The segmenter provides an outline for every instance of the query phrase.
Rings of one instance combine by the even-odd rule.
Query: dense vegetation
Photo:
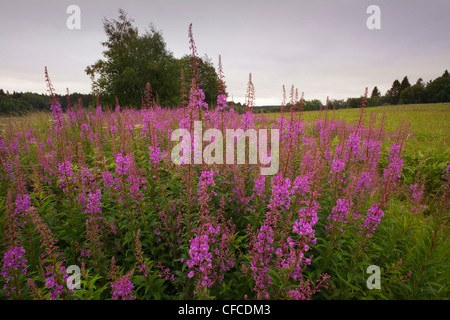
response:
[[[46,71],[46,77],[51,97],[51,112],[12,118],[3,123],[0,132],[0,299],[87,299],[359,299],[446,299],[449,295],[449,244],[448,221],[450,209],[449,105],[401,106],[367,109],[369,98],[366,90],[359,109],[335,110],[327,104],[318,112],[303,112],[306,103],[293,87],[279,114],[254,113],[254,88],[250,74],[245,105],[240,114],[228,105],[223,70],[219,65],[213,105],[202,88],[202,61],[198,58],[191,25],[188,32],[191,46],[189,84],[184,95],[170,107],[163,106],[152,85],[145,83],[141,92],[127,93],[136,98],[141,94],[140,103],[134,108],[121,106],[119,97],[112,105],[102,106],[102,94],[88,108],[81,99],[73,103],[69,98],[64,112]],[[254,163],[250,163],[250,151],[257,142],[241,137],[226,142],[234,148],[241,142],[245,143],[246,163],[225,163],[218,136],[206,136],[207,129],[222,132],[227,129],[270,133],[271,138],[279,134],[278,149],[272,144]],[[212,162],[174,162],[173,151],[175,146],[198,159],[197,145],[202,142],[201,155],[216,159]],[[273,176],[260,174],[268,158],[279,163],[278,170]],[[182,128],[192,139],[172,140],[172,132]],[[71,275],[78,270],[80,274],[79,284]]]

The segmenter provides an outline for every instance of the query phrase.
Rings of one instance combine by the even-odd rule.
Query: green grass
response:
[[[410,122],[410,126],[412,134],[408,137],[408,141],[405,150],[412,151],[420,151],[425,154],[435,150],[450,151],[450,103],[439,103],[435,104],[417,104],[388,106],[365,108],[365,119],[368,121],[370,113],[374,113],[379,124],[383,113],[386,112],[385,127],[388,132],[393,132],[400,124],[403,120]],[[339,110],[329,110],[328,115],[337,119],[344,119],[348,122],[358,121],[360,116],[360,109],[341,109]],[[306,111],[302,113],[302,118],[306,121],[314,120],[325,116],[325,111]],[[278,117],[280,113],[276,113],[266,115],[273,118]]]
[[[410,133],[404,146],[404,157],[405,161],[404,172],[404,179],[411,184],[417,175],[426,175],[428,193],[432,196],[436,190],[437,186],[441,184],[440,178],[443,170],[450,164],[450,103],[438,103],[436,104],[418,104],[372,107],[365,109],[364,116],[366,124],[373,114],[376,120],[374,125],[378,126],[385,112],[385,119],[384,128],[389,133],[393,133],[404,120],[410,124]],[[43,131],[48,125],[51,114],[47,112],[36,112],[19,117],[0,117],[0,130],[3,134],[10,125],[15,129],[11,132],[19,131],[23,132],[32,127]],[[336,119],[344,119],[347,123],[359,121],[361,109],[352,109],[328,110],[327,116]],[[321,117],[325,117],[326,111],[304,111],[301,115],[307,124]],[[271,119],[277,119],[281,113],[270,113],[265,115]],[[288,118],[289,113],[285,113]]]
[[[449,137],[450,129],[450,104],[407,105],[369,108],[365,109],[365,121],[369,121],[371,112],[376,115],[377,126],[385,111],[385,130],[391,134],[404,120],[411,123],[411,131],[404,148],[404,158],[402,192],[394,196],[389,203],[382,221],[373,239],[360,256],[353,251],[361,245],[350,235],[339,240],[339,247],[330,244],[324,234],[324,223],[335,201],[323,196],[321,215],[322,225],[316,229],[319,239],[325,239],[314,246],[312,256],[317,257],[331,255],[327,268],[323,268],[321,260],[314,260],[309,277],[314,280],[323,270],[333,275],[330,290],[321,292],[317,298],[336,299],[348,297],[362,299],[448,299],[450,267],[448,260],[450,248],[448,225],[449,217],[448,200],[445,204],[442,195],[442,172],[450,163]],[[0,118],[1,133],[14,138],[16,132],[32,128],[45,132],[50,125],[50,114],[42,112],[20,117]],[[427,207],[423,213],[413,215],[410,211],[411,203],[407,189],[417,176],[426,176],[427,198],[423,200]],[[56,194],[47,196],[39,209],[51,224],[56,224],[54,203],[58,203],[58,208],[68,208],[57,212],[67,216],[71,211],[69,201],[62,195],[62,191],[56,188]],[[183,190],[182,179],[171,178],[171,173],[164,169],[163,179],[167,179],[167,187],[155,187],[151,195],[152,202],[163,208],[168,198],[160,189],[172,193],[175,200],[178,196],[178,190]],[[154,227],[163,223],[153,210],[156,206],[149,205],[148,220],[142,220],[147,236],[143,242],[149,252],[162,252],[167,255],[163,245],[152,246],[156,241],[150,236]],[[162,284],[153,281],[146,290],[142,279],[135,278],[136,283],[143,297],[168,297]],[[381,266],[382,290],[368,290],[365,282],[368,276],[366,269],[370,265]],[[337,119],[344,119],[348,122],[358,122],[361,109],[346,109],[328,112],[328,116]],[[245,277],[227,278],[230,297],[235,297],[249,285]],[[325,112],[311,112],[301,113],[306,125],[311,125],[315,119],[325,116]],[[90,290],[83,289],[78,297],[88,298],[87,294],[97,299],[102,296],[102,289],[94,291],[93,296]],[[97,275],[91,278],[91,284],[101,288],[104,284]],[[109,202],[105,202],[104,211],[115,215],[115,208]],[[233,245],[239,248],[247,236],[239,236]],[[168,232],[167,243],[176,243],[171,237],[175,235]],[[161,280],[156,271],[152,271],[151,278]],[[275,119],[280,114],[268,114],[269,120]],[[63,227],[53,229],[62,236]],[[234,203],[226,209],[234,213]],[[185,247],[172,247],[181,252]],[[24,165],[30,159],[22,157]],[[132,236],[125,243],[133,243]],[[180,194],[180,202],[186,199]],[[124,259],[123,266],[130,262]],[[149,159],[139,158],[145,163]],[[179,260],[175,260],[174,265],[177,266]],[[379,162],[382,167],[386,162]],[[91,150],[85,154],[92,155]]]
[[[450,103],[438,103],[436,104],[418,104],[372,107],[365,109],[364,118],[366,123],[369,121],[371,113],[376,117],[376,126],[380,123],[384,112],[385,114],[385,121],[384,128],[389,133],[393,133],[403,121],[410,124],[410,133],[404,146],[404,158],[405,162],[403,175],[403,179],[410,184],[414,182],[416,176],[426,176],[426,187],[429,197],[433,197],[437,191],[437,188],[442,184],[441,179],[442,172],[450,163]],[[328,110],[327,115],[332,118],[339,119],[343,119],[348,123],[359,121],[361,109],[352,109]],[[326,111],[304,111],[301,116],[307,124],[321,117],[325,117]],[[274,119],[279,117],[280,113],[275,113],[271,114],[265,114],[270,118]],[[289,112],[285,114],[289,118]]]

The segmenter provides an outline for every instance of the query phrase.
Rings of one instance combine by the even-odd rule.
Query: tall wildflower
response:
[[[191,52],[191,63],[193,70],[190,87],[188,108],[190,113],[189,117],[190,125],[192,125],[193,118],[193,112],[197,111],[199,120],[202,120],[203,116],[202,117],[203,110],[208,108],[208,104],[204,102],[205,98],[205,94],[201,87],[201,75],[199,71],[199,60],[195,43],[192,30],[192,24],[190,24],[188,32]]]
[[[401,175],[403,164],[403,160],[400,155],[401,151],[401,145],[396,143],[391,145],[391,149],[388,155],[388,163],[387,167],[383,171],[382,181],[384,187],[381,201],[381,205],[385,205],[392,194],[393,191],[397,190]]]
[[[274,233],[272,227],[264,223],[258,231],[255,238],[251,244],[251,252],[252,258],[249,268],[255,281],[255,287],[252,289],[257,292],[257,299],[269,299],[270,297],[269,290],[272,280],[269,274],[275,249],[274,246]]]
[[[140,229],[138,229],[137,234],[135,240],[135,246],[134,251],[136,259],[136,264],[140,273],[145,277],[149,276],[148,275],[149,267],[143,256],[142,247],[142,245],[140,239]]]
[[[207,171],[202,171],[199,179],[198,188],[198,201],[201,205],[207,205],[209,202],[211,194],[212,195],[216,195],[217,194],[213,191],[209,191],[209,187],[211,186],[211,187],[215,186],[214,179],[214,172],[212,168],[211,170]]]
[[[227,103],[226,86],[223,73],[223,69],[222,64],[221,55],[219,55],[218,72],[219,79],[218,80],[218,86],[217,107],[216,111],[221,111],[225,109],[227,107]]]
[[[190,279],[197,274],[198,278],[195,293],[199,296],[204,298],[207,294],[207,290],[213,283],[210,277],[212,267],[212,254],[210,250],[209,244],[211,240],[211,235],[209,234],[210,228],[209,205],[210,197],[209,186],[214,186],[214,171],[203,171],[200,177],[198,187],[198,200],[200,204],[200,217],[199,226],[195,230],[197,234],[189,240],[190,244],[189,254],[190,258],[186,263],[191,271],[187,274]]]
[[[208,234],[201,234],[196,236],[190,240],[191,245],[189,251],[190,259],[186,262],[190,269],[194,269],[194,268],[198,271],[199,277],[198,290],[200,291],[209,287],[213,284],[209,276],[211,272],[212,264],[212,254],[209,250],[209,246],[210,238]],[[188,277],[190,278],[194,276],[195,272],[193,270],[189,272]]]
[[[29,194],[19,194],[16,199],[15,203],[16,207],[16,213],[17,215],[21,215],[23,216],[28,210],[31,206],[31,200]]]
[[[86,221],[86,237],[85,248],[82,252],[82,256],[92,257],[97,266],[97,268],[100,272],[100,265],[102,261],[104,254],[102,250],[103,248],[102,239],[101,241],[103,230],[102,218],[101,190],[99,189],[94,192],[90,192],[88,196],[88,201],[84,212],[88,214]]]
[[[48,295],[51,300],[58,298],[64,297],[67,293],[64,289],[65,280],[67,279],[68,275],[63,264],[66,260],[60,258],[63,254],[57,250],[60,248],[55,244],[59,241],[54,238],[53,234],[48,225],[41,218],[34,207],[31,207],[27,214],[29,216],[32,223],[35,227],[40,239],[41,246],[39,247],[44,250],[40,256],[42,260],[41,265],[45,265],[45,272],[43,275],[45,278],[45,283],[46,287],[49,291]]]
[[[162,159],[162,153],[159,147],[157,146],[149,146],[149,155],[150,159],[149,162],[152,168],[159,164]]]
[[[410,196],[411,204],[410,211],[415,214],[418,214],[422,212],[427,207],[423,204],[424,202],[425,180],[425,176],[422,182],[417,181],[409,186],[408,191],[410,192]]]
[[[250,72],[249,77],[249,79],[246,97],[246,111],[242,116],[241,125],[240,127],[244,130],[255,127],[253,111],[252,110],[255,105],[254,101],[255,99],[255,92],[254,85],[252,81],[252,75]]]
[[[364,217],[364,221],[360,233],[361,233],[368,237],[371,237],[372,235],[376,230],[381,221],[381,220],[384,215],[384,211],[379,208],[378,204],[374,203],[369,209],[366,216]]]
[[[113,300],[132,300],[136,297],[133,294],[134,286],[132,282],[130,280],[131,275],[133,274],[134,270],[131,270],[131,271],[115,280],[115,281],[110,283],[111,289],[112,289],[111,294]]]
[[[58,165],[58,169],[59,181],[58,181],[60,188],[62,188],[64,192],[68,192],[69,190],[68,186],[71,182],[75,182],[76,178],[74,176],[71,163],[70,161],[67,161],[63,162]]]
[[[291,203],[291,197],[292,193],[291,186],[291,182],[290,178],[285,178],[281,175],[277,175],[273,177],[272,184],[272,194],[268,208],[273,213],[278,212],[281,210],[288,210]],[[277,217],[273,217],[276,219],[277,221]]]
[[[53,129],[54,129],[56,135],[60,134],[64,127],[64,122],[65,124],[63,113],[60,105],[58,101],[57,103],[53,105],[52,104],[50,108],[52,112]]]
[[[6,204],[6,214],[4,220],[5,221],[4,228],[4,243],[1,245],[8,246],[17,246],[22,240],[20,225],[22,224],[19,218],[21,211],[20,207],[14,209],[14,206],[12,202],[12,192],[11,190],[7,192],[5,204]]]
[[[312,190],[312,179],[308,176],[298,176],[292,184],[290,178],[285,178],[281,175],[272,177],[272,196],[267,207],[270,211],[266,213],[265,220],[262,225],[255,233],[251,233],[251,240],[249,246],[250,263],[243,266],[244,273],[250,272],[255,282],[254,289],[257,293],[257,299],[279,298],[289,294],[283,290],[272,287],[271,271],[284,271],[283,275],[285,284],[293,280],[298,285],[303,284],[303,271],[311,261],[305,254],[310,250],[310,245],[315,243],[315,231],[313,227],[318,222],[317,211],[320,207],[314,199],[318,194]],[[307,207],[298,210],[298,217],[293,217],[291,208],[297,207],[298,205]]]
[[[217,194],[213,191],[208,189],[214,185],[214,170],[202,172],[199,182],[198,199],[200,203],[200,207],[198,227],[194,229],[195,235],[190,239],[189,258],[186,262],[190,271],[188,274],[189,279],[195,277],[196,283],[194,292],[196,296],[202,299],[208,297],[208,289],[216,283],[221,283],[223,280],[223,274],[231,268],[234,264],[234,255],[231,249],[234,236],[234,230],[227,224],[223,215],[224,197],[221,201],[220,208],[215,216],[210,214],[210,196]]]
[[[127,175],[130,169],[130,164],[131,160],[130,155],[123,156],[122,153],[118,153],[115,158],[116,167],[116,171],[115,172],[117,176],[123,176]]]
[[[21,282],[24,281],[25,276],[29,276],[27,266],[27,261],[25,255],[25,250],[23,246],[10,246],[4,253],[2,261],[2,267],[1,271],[0,276],[4,277],[5,283],[3,289],[6,293],[6,296],[10,296],[12,292],[17,297],[21,296],[22,292],[21,286]]]
[[[12,161],[12,156],[3,138],[0,133],[0,172],[3,172],[0,176],[0,180],[4,183],[9,180],[9,182],[13,180],[15,175],[14,172]]]
[[[325,227],[329,233],[335,233],[338,229],[341,233],[344,232],[343,228],[347,223],[349,216],[352,203],[351,200],[343,199],[338,199],[336,204],[333,208],[331,213],[328,217],[329,225]]]

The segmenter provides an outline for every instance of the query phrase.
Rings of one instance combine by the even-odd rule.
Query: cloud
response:
[[[439,77],[450,64],[450,42],[444,36],[450,32],[450,21],[446,18],[450,8],[448,1],[394,1],[378,0],[381,11],[381,30],[370,30],[366,28],[367,8],[373,2],[352,0],[336,1],[251,0],[237,1],[105,1],[41,1],[3,1],[0,16],[0,37],[2,44],[0,51],[0,88],[6,90],[46,92],[43,71],[46,64],[56,90],[63,93],[68,86],[71,91],[90,92],[90,78],[83,72],[86,67],[102,57],[101,41],[105,40],[102,23],[103,17],[116,18],[118,9],[123,8],[134,20],[141,33],[152,23],[162,32],[168,47],[177,58],[189,53],[188,26],[192,23],[199,55],[207,54],[217,66],[218,57],[221,53],[226,82],[230,95],[237,101],[244,102],[249,73],[252,72],[256,93],[256,104],[281,104],[283,83],[288,89],[292,84],[305,94],[306,99],[344,98],[362,95],[366,86],[371,90],[376,84],[382,93],[389,89],[393,81],[407,75],[412,83],[420,76],[426,81]],[[81,8],[81,30],[68,30],[66,26],[67,6],[75,4]]]

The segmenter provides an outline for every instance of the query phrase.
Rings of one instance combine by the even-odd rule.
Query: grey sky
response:
[[[292,85],[305,94],[305,99],[318,99],[325,101],[326,97],[341,99],[362,95],[366,86],[371,90],[376,84],[383,95],[391,86],[393,81],[406,75],[412,84],[420,77],[428,81],[440,76],[445,69],[450,69],[450,0],[315,0],[232,0],[224,1],[208,0],[186,1],[177,0],[133,1],[103,0],[92,1],[76,0],[40,1],[0,0],[0,88],[11,91],[46,92],[43,66],[47,66],[56,92],[64,94],[67,86],[71,92],[90,92],[91,81],[83,69],[102,57],[103,48],[100,42],[106,40],[102,23],[102,18],[117,18],[119,8],[124,9],[142,33],[151,22],[162,32],[168,48],[177,58],[189,53],[188,26],[193,22],[193,31],[199,55],[208,54],[216,67],[220,53],[229,94],[237,101],[244,102],[249,73],[252,73],[257,105],[280,104],[282,99],[282,85],[284,84],[288,93]],[[74,4],[81,8],[81,30],[70,30],[66,27],[67,7]],[[367,7],[374,4],[381,8],[381,30],[370,30],[365,26],[370,14],[366,13]]]

